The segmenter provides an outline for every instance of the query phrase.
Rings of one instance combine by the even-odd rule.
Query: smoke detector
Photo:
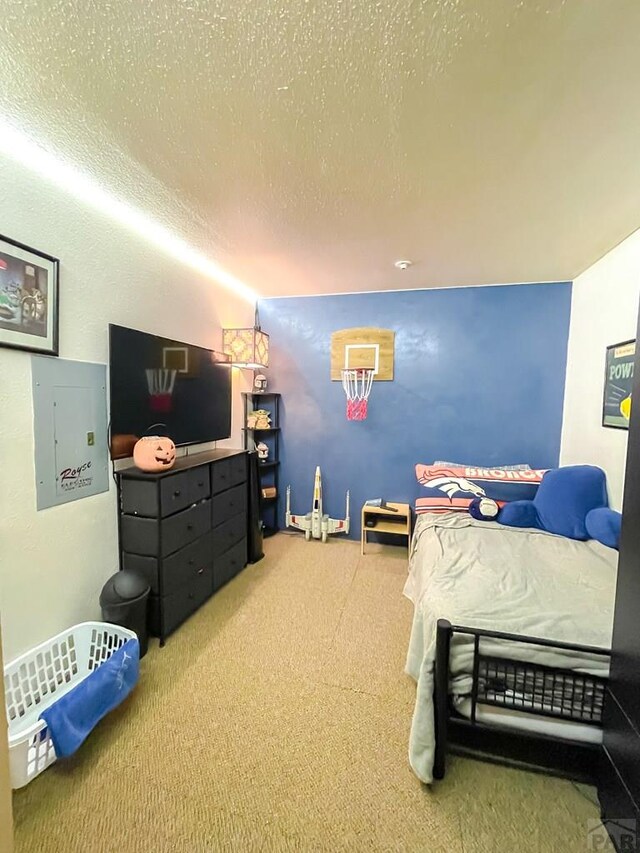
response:
[[[407,269],[411,266],[413,262],[409,260],[399,260],[394,263],[394,265],[397,269],[402,271]]]

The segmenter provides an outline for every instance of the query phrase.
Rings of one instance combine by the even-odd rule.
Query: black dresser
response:
[[[246,566],[247,558],[247,452],[240,450],[213,450],[179,458],[169,472],[145,473],[133,467],[118,471],[120,562],[121,568],[135,570],[147,579],[151,587],[149,611],[149,632],[162,641],[216,591]]]

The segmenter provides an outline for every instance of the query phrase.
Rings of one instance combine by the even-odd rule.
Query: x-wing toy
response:
[[[287,486],[286,495],[286,525],[304,531],[306,542],[313,538],[326,542],[329,534],[349,533],[350,519],[350,492],[346,492],[346,507],[344,519],[333,519],[323,513],[322,500],[322,488],[320,467],[318,466],[315,472],[314,488],[312,510],[303,516],[291,514],[290,507],[291,486]]]

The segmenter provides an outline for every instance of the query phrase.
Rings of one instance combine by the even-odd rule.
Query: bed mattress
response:
[[[493,726],[500,726],[511,729],[549,735],[555,737],[596,744],[602,743],[602,729],[591,725],[558,719],[552,719],[537,715],[511,711],[503,708],[479,705],[476,714],[476,720],[482,723],[487,723]],[[470,698],[459,697],[454,700],[456,711],[470,720],[472,704]]]
[[[431,782],[434,753],[433,686],[437,619],[443,618],[460,625],[605,648],[611,645],[617,559],[617,552],[593,541],[579,542],[537,530],[505,527],[493,522],[478,522],[465,513],[422,514],[416,525],[408,577],[404,592],[414,605],[414,615],[405,671],[417,681],[416,703],[412,721],[409,750],[410,764],[421,781]],[[553,721],[496,708],[479,707],[478,718],[508,726],[559,734],[585,741],[599,738],[597,730],[582,724]],[[600,656],[508,643],[509,657],[606,676],[609,663]],[[451,691],[455,706],[466,717],[470,712],[472,641],[456,636],[451,648]],[[483,641],[485,652],[498,655],[506,651],[499,640]]]

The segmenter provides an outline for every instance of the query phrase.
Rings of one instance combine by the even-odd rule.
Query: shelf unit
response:
[[[258,470],[260,481],[260,512],[264,538],[268,537],[279,531],[278,512],[280,492],[279,487],[280,445],[280,394],[275,392],[243,392],[244,427],[242,431],[244,449],[252,450],[262,441],[269,447],[269,456],[266,462],[258,461]],[[270,412],[272,427],[265,429],[253,429],[246,427],[247,419],[249,412],[258,409],[265,409]],[[276,489],[276,496],[272,498],[262,498],[262,488],[273,485]]]

